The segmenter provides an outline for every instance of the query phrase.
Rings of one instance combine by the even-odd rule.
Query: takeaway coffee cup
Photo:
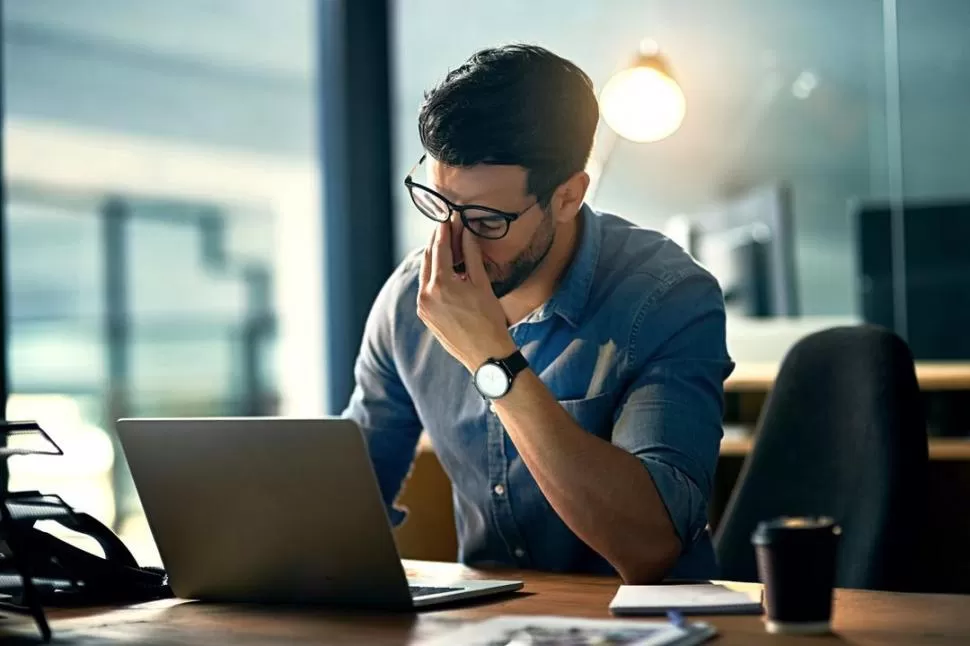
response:
[[[837,550],[841,529],[830,517],[782,517],[760,523],[752,537],[756,552],[758,571],[764,590],[764,600],[766,608],[766,629],[772,633],[799,634],[820,634],[830,632],[832,603]]]

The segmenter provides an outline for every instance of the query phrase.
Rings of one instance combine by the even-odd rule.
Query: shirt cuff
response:
[[[639,457],[641,463],[647,468],[670,519],[680,539],[685,552],[704,535],[707,525],[707,500],[695,483],[680,470],[664,462],[648,457]]]

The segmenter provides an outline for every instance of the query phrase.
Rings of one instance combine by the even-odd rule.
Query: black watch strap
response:
[[[502,359],[497,359],[496,363],[500,364],[506,371],[510,377],[510,379],[514,379],[515,376],[529,366],[528,362],[518,349],[514,353]]]

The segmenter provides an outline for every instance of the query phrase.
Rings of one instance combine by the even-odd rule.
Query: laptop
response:
[[[207,418],[203,419],[123,419],[117,424],[121,445],[175,596],[206,601],[338,605],[391,610],[406,610],[518,590],[522,581],[409,581],[394,542],[389,520],[361,430],[353,421],[341,419]]]

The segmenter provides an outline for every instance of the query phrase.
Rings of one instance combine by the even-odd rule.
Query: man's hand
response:
[[[466,274],[459,274],[454,270],[451,243],[452,230],[448,221],[438,226],[422,260],[420,283],[417,302],[417,314],[448,352],[473,373],[489,357],[504,357],[514,352],[516,347],[509,333],[503,309],[491,286],[478,242],[466,228],[461,227],[461,244]]]

